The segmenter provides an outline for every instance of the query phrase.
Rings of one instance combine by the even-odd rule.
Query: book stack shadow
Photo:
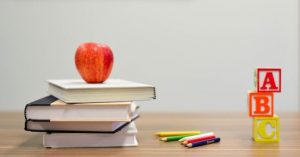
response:
[[[118,79],[109,79],[103,83],[95,84],[88,84],[81,80],[48,80],[48,91],[50,95],[27,104],[24,111],[25,119],[25,130],[35,132],[44,132],[42,143],[44,147],[53,148],[76,147],[112,147],[137,146],[138,142],[136,136],[138,132],[135,122],[139,117],[137,101],[142,101],[155,99],[155,86]]]

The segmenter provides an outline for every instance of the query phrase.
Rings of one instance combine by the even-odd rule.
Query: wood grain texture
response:
[[[300,157],[300,113],[282,113],[278,114],[281,118],[281,139],[280,143],[257,143],[252,141],[251,137],[252,119],[247,117],[247,113],[141,113],[141,117],[137,121],[137,126],[139,130],[138,139],[139,143],[139,147],[113,148],[81,148],[47,149],[42,147],[42,133],[27,132],[23,130],[24,124],[23,113],[17,112],[0,112],[0,156],[52,156],[70,156],[74,157],[79,156],[104,156],[109,157],[120,156],[124,157],[145,156],[195,156],[226,156],[230,157],[235,156],[243,157],[248,156],[270,156],[274,157],[281,156],[286,156],[290,157],[295,156]],[[206,131],[214,131],[217,135],[221,137],[221,142],[217,144],[213,144],[195,148],[185,148],[177,142],[162,142],[153,134],[157,131],[182,130],[199,130]]]

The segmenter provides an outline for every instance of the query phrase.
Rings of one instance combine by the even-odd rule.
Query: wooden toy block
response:
[[[253,140],[257,142],[279,142],[280,140],[280,118],[276,115],[273,116],[275,117],[254,117],[253,120]]]
[[[257,85],[256,85],[258,93],[259,92],[281,92],[281,69],[279,68],[258,68],[257,71]]]
[[[248,98],[249,116],[252,117],[272,117],[274,114],[274,94],[271,92],[260,92],[250,91],[248,94]]]

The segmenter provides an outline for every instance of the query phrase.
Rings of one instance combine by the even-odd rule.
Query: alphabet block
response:
[[[274,94],[271,92],[249,92],[248,95],[249,114],[250,117],[272,117],[274,114]]]
[[[253,137],[254,141],[259,142],[279,142],[280,140],[280,118],[276,115],[273,117],[254,117],[253,120]]]
[[[257,71],[257,85],[256,85],[258,93],[259,92],[281,92],[281,69],[279,68],[258,68]]]

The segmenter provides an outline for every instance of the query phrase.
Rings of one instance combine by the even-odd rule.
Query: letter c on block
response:
[[[271,134],[268,134],[266,130],[266,128],[267,130],[266,125],[269,124],[273,127],[271,128],[276,129],[275,126],[276,121],[272,120],[261,120],[263,121],[259,123],[258,128],[258,133],[262,138],[267,139],[272,139],[275,135],[275,130],[274,130],[273,130]]]

